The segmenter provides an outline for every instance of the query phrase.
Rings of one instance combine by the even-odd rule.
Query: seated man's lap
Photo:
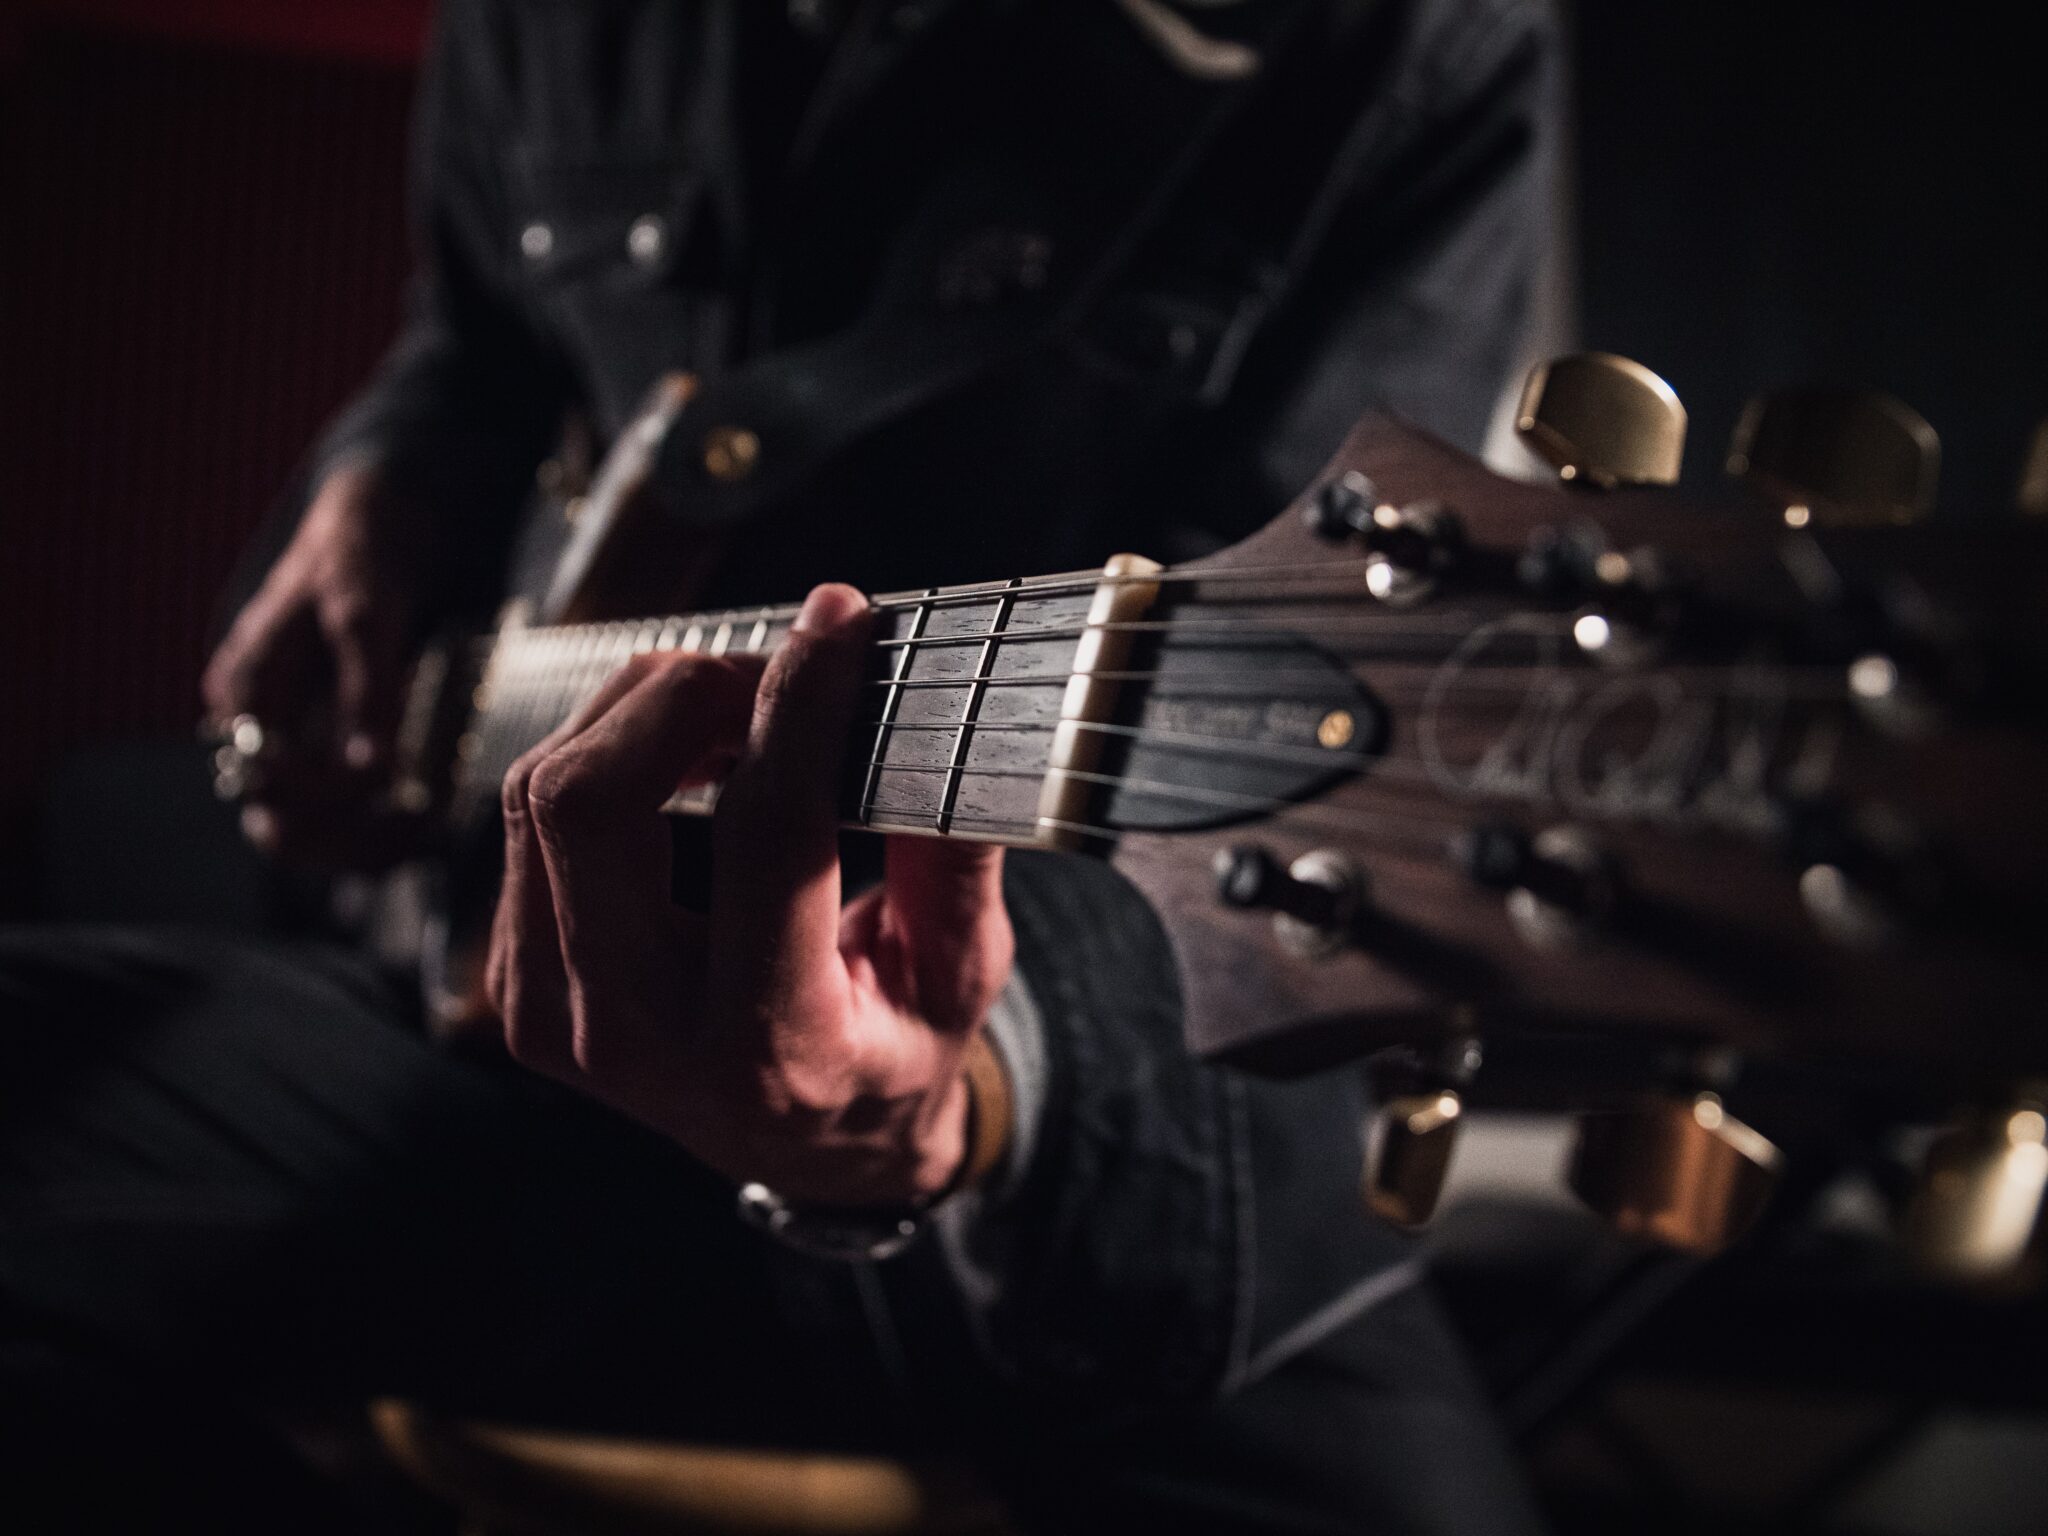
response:
[[[194,934],[22,929],[0,936],[0,1291],[13,1315],[43,1317],[141,1361],[192,1365],[217,1382],[252,1391],[418,1392],[481,1411],[627,1423],[657,1418],[743,1426],[772,1400],[781,1421],[805,1385],[776,1379],[794,1369],[762,1242],[731,1219],[730,1192],[670,1144],[513,1066],[456,1059],[427,1044],[376,978],[344,955],[283,950]]]
[[[1441,1321],[1416,1292],[1397,1297],[1233,1399],[1077,1440],[1027,1403],[956,1414],[958,1404],[1004,1393],[952,1317],[935,1257],[924,1253],[885,1288],[852,1268],[804,1260],[773,1247],[733,1218],[730,1190],[669,1143],[514,1066],[449,1057],[409,1027],[394,996],[350,957],[168,933],[18,929],[0,942],[0,1400],[23,1393],[9,1363],[82,1347],[97,1381],[131,1367],[139,1379],[192,1382],[195,1396],[235,1403],[342,1404],[393,1392],[484,1417],[690,1439],[886,1450],[935,1441],[1018,1473],[1012,1488],[1056,1530],[1168,1515],[1180,1529],[1348,1529],[1367,1515],[1449,1530],[1434,1515],[1469,1508],[1491,1529],[1519,1529],[1513,1473]],[[916,1360],[946,1348],[947,1367],[908,1381],[897,1350]],[[973,1425],[1008,1427],[979,1445]]]

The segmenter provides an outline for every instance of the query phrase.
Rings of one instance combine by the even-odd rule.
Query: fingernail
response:
[[[825,584],[814,588],[806,598],[792,627],[792,632],[822,632],[841,628],[868,611],[868,600],[856,588],[843,584]]]
[[[349,735],[344,744],[344,760],[349,767],[359,770],[365,770],[375,765],[380,755],[378,741],[366,732],[356,732]]]

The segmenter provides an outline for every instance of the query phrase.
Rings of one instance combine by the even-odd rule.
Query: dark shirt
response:
[[[689,369],[706,383],[663,449],[658,482],[668,516],[730,532],[718,598],[781,601],[826,578],[880,590],[1086,567],[1123,548],[1170,560],[1250,531],[1304,486],[1367,405],[1386,404],[1465,445],[1477,445],[1514,356],[1531,278],[1548,236],[1548,41],[1540,11],[1517,0],[1265,0],[1173,8],[1158,0],[969,0],[781,8],[764,0],[447,0],[421,112],[419,179],[427,258],[414,316],[377,379],[327,438],[323,459],[372,454],[428,495],[489,560],[569,408],[615,435],[662,372]],[[1287,1086],[1254,1083],[1188,1059],[1178,1046],[1172,966],[1151,914],[1114,876],[1027,857],[1012,880],[1022,969],[1044,1016],[1051,1085],[1029,1178],[963,1235],[996,1287],[977,1301],[976,1335],[1011,1377],[1101,1404],[1198,1394],[1257,1377],[1388,1292],[1403,1251],[1356,1212],[1361,1096],[1346,1076]],[[1149,30],[1161,11],[1257,56],[1251,73],[1213,79]],[[695,445],[725,423],[758,432],[763,467],[737,486],[709,479]]]
[[[447,0],[420,115],[418,182],[428,259],[414,318],[377,380],[326,445],[400,460],[484,531],[503,529],[568,407],[587,407],[602,439],[616,432],[665,370],[692,370],[710,385],[673,440],[663,477],[679,518],[742,524],[720,597],[774,601],[824,577],[885,589],[1086,567],[1123,548],[1167,559],[1250,531],[1299,491],[1366,406],[1385,403],[1459,443],[1476,446],[1514,354],[1531,274],[1547,237],[1545,40],[1539,12],[1521,0],[1263,0],[1182,9],[1205,32],[1254,40],[1261,64],[1246,80],[1194,79],[1138,28],[1121,0],[928,0],[856,5],[806,31],[766,0]],[[692,450],[716,423],[752,427],[764,442],[763,474],[735,489],[708,480]],[[847,442],[821,444],[833,431],[951,365],[966,376]],[[756,384],[764,360],[821,358]]]

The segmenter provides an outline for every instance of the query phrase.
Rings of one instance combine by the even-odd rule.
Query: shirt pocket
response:
[[[698,174],[664,161],[547,162],[516,168],[511,260],[523,288],[544,304],[586,288],[612,293],[648,290],[668,285],[677,274],[679,254],[689,242],[691,220],[700,205]]]
[[[690,173],[666,161],[553,163],[526,171],[515,183],[512,260],[526,308],[581,381],[602,433],[610,436],[632,418],[654,380],[673,370],[700,371],[720,354],[723,335],[712,290],[683,268],[693,219],[705,203]]]

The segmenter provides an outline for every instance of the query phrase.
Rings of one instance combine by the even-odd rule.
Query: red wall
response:
[[[415,1],[53,0],[25,19],[18,12],[0,79],[0,515],[0,876],[0,911],[19,906],[31,805],[52,763],[69,746],[116,737],[188,733],[197,717],[196,682],[218,593],[253,528],[273,503],[309,437],[371,365],[394,326],[406,261],[402,185],[411,67],[423,6]]]
[[[99,32],[246,45],[276,51],[404,64],[417,58],[430,7],[427,0],[14,0],[0,9],[0,45],[20,46],[20,34],[50,23],[90,26]]]

